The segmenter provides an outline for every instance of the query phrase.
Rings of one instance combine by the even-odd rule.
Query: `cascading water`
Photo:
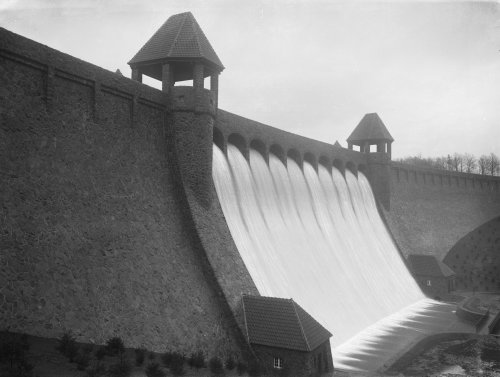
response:
[[[378,213],[369,182],[361,172],[357,178],[348,170],[344,176],[335,168],[330,172],[320,164],[317,171],[307,162],[300,168],[293,159],[288,158],[286,167],[277,157],[270,153],[268,164],[259,152],[251,149],[249,163],[235,145],[227,144],[227,159],[217,145],[213,147],[213,178],[217,193],[232,236],[246,266],[260,293],[269,296],[292,298],[333,334],[332,343],[336,366],[348,369],[368,370],[377,367],[382,358],[391,358],[401,345],[400,335],[407,337],[422,331],[422,323],[427,321],[439,325],[434,314],[452,312],[448,306],[426,299],[409,273]],[[394,331],[404,327],[407,331]]]

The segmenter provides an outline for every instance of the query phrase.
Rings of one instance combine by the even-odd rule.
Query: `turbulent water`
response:
[[[330,172],[320,164],[317,171],[307,162],[300,168],[294,160],[289,158],[286,166],[275,156],[270,154],[268,164],[259,152],[251,149],[249,163],[236,147],[229,143],[226,157],[217,146],[213,146],[213,178],[217,193],[232,236],[244,262],[261,295],[292,298],[333,334],[332,343],[336,365],[351,369],[369,369],[374,366],[366,362],[371,357],[379,360],[381,351],[387,359],[401,346],[396,328],[419,322],[412,331],[419,333],[420,319],[434,323],[433,312],[450,312],[449,308],[426,299],[409,273],[378,213],[369,182],[361,172],[357,177],[348,170],[344,176],[335,168]],[[388,337],[390,341],[378,348],[371,345]]]

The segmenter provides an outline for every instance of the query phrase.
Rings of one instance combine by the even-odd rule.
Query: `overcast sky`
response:
[[[437,156],[458,152],[478,155],[491,152],[500,155],[500,2],[346,2],[319,0],[215,0],[210,1],[196,0],[101,1],[93,0],[0,0],[0,26],[87,61],[113,71],[119,68],[124,75],[130,76],[128,61],[170,15],[187,11],[192,12],[226,68],[220,76],[219,104],[221,108],[282,129],[331,143],[338,139],[342,145],[365,113],[377,112],[395,139],[393,157],[410,155]]]

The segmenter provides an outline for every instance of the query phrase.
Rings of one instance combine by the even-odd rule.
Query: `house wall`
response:
[[[426,276],[420,275],[415,277],[417,282],[422,290],[425,294],[432,298],[438,297],[442,299],[452,291],[451,289],[454,279],[453,277],[444,277]],[[430,281],[432,285],[428,286],[428,281]]]
[[[316,361],[321,353],[322,366],[321,367],[322,373],[327,372],[332,372],[334,369],[331,352],[330,341],[325,342],[314,350],[310,352],[306,352],[286,349],[253,344],[251,345],[254,352],[261,365],[273,373],[295,376],[308,376],[318,373],[319,367]],[[273,368],[275,356],[283,359],[284,363],[284,369],[280,371]]]

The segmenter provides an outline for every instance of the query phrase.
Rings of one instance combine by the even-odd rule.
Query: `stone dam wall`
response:
[[[0,28],[0,202],[0,326],[2,330],[18,331],[46,337],[58,337],[66,330],[72,330],[80,340],[102,343],[111,336],[120,335],[128,346],[143,346],[160,351],[168,349],[188,352],[203,348],[208,354],[223,354],[240,347],[242,338],[234,323],[228,303],[241,293],[255,293],[255,288],[233,244],[216,199],[209,211],[215,212],[207,232],[214,238],[213,245],[222,245],[219,263],[204,247],[185,197],[174,144],[168,140],[174,131],[166,97],[163,93],[11,33]]]
[[[385,211],[385,217],[395,239],[404,255],[415,253],[436,255],[441,261],[445,257],[449,250],[466,234],[482,224],[500,215],[500,177],[495,177],[420,168],[409,165],[394,163],[391,164],[391,211]]]

